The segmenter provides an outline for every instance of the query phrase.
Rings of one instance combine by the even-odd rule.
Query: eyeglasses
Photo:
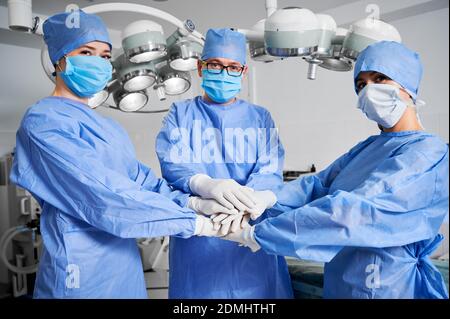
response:
[[[237,77],[241,76],[245,68],[245,66],[230,65],[226,66],[223,65],[219,63],[210,62],[206,62],[202,61],[202,65],[207,67],[208,72],[215,74],[221,74],[225,68],[226,70],[228,75],[232,76]]]

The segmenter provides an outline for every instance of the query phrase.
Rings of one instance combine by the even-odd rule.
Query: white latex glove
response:
[[[215,230],[213,221],[209,218],[206,217],[202,215],[197,214],[197,218],[196,218],[194,235],[200,236],[213,237],[220,237],[219,233],[220,229],[216,229]]]
[[[204,199],[214,199],[222,205],[230,209],[235,208],[240,211],[246,211],[255,207],[256,201],[253,195],[252,189],[244,186],[242,186],[232,179],[213,179],[206,175],[202,174],[198,174],[191,177],[189,181],[190,190]]]
[[[219,233],[222,237],[230,232],[234,232],[241,228],[250,227],[249,223],[248,223],[250,219],[250,215],[246,213],[241,212],[233,215],[225,214],[217,214],[210,216],[214,224],[214,229],[219,231]]]
[[[261,216],[264,212],[265,210],[270,208],[274,206],[277,201],[277,197],[276,196],[272,191],[267,190],[265,191],[253,191],[253,197],[256,198],[256,204],[255,208],[247,210],[247,212],[251,214],[250,215],[251,219],[254,220]]]
[[[252,252],[256,252],[257,251],[261,248],[260,246],[256,241],[254,237],[254,226],[250,226],[250,227],[239,228],[237,231],[229,233],[225,236],[221,238],[223,239],[236,242],[243,246],[248,247],[250,248]]]
[[[239,212],[235,209],[230,209],[220,204],[216,200],[210,199],[202,199],[198,197],[189,197],[188,207],[198,213],[206,215],[211,215],[221,213],[228,215],[232,214],[236,214]]]

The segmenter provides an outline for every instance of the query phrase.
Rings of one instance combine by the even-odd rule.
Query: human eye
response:
[[[81,55],[85,55],[90,56],[92,55],[92,52],[90,50],[86,49],[82,50],[80,53]]]
[[[223,69],[223,65],[219,64],[220,63],[216,63],[212,62],[214,63],[209,63],[209,68],[216,70],[220,70]]]
[[[232,65],[228,67],[231,72],[234,72],[239,73],[242,69],[242,67],[240,66],[234,65]]]

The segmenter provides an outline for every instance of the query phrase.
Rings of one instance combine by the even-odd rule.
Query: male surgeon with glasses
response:
[[[221,224],[222,236],[265,219],[264,211],[275,204],[277,198],[270,190],[282,186],[282,173],[284,158],[284,151],[270,113],[264,108],[250,103],[237,97],[241,89],[243,77],[247,74],[246,55],[246,40],[244,34],[228,29],[210,29],[207,33],[203,52],[198,65],[198,74],[202,80],[203,95],[187,100],[175,102],[163,122],[163,126],[156,140],[156,150],[160,163],[163,177],[176,189],[201,197],[191,200],[189,204]],[[293,298],[290,279],[286,263],[283,257],[268,254],[261,250],[255,253],[233,242],[213,237],[202,236],[188,239],[170,238],[170,275],[169,298]],[[210,200],[211,210],[204,200]]]

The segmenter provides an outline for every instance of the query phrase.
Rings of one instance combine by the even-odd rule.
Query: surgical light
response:
[[[271,55],[280,57],[303,56],[310,55],[319,42],[321,33],[318,20],[315,14],[311,11],[306,9],[294,7],[290,7],[278,10],[268,17],[265,23],[265,31],[264,36],[267,52]]]
[[[344,40],[342,51],[343,56],[352,60],[356,60],[361,51],[363,51],[367,46],[380,41],[392,41],[401,42],[401,36],[395,27],[383,21],[371,18],[365,18],[367,19],[360,20],[351,25],[349,31]]]
[[[113,95],[114,101],[117,107],[121,110],[125,112],[133,112],[138,110],[142,108],[146,105],[148,101],[148,97],[145,91],[129,92],[121,88],[116,90]]]
[[[88,99],[88,105],[93,109],[94,109],[106,102],[109,96],[109,93],[107,89],[105,89],[101,91],[95,94],[95,95]]]
[[[189,72],[183,72],[172,69],[167,63],[157,71],[159,75],[159,85],[163,85],[164,87],[165,94],[170,95],[177,95],[182,94],[189,90],[191,83],[191,78]]]
[[[316,80],[317,66],[324,62],[319,57],[329,57],[331,53],[331,43],[334,36],[336,32],[337,26],[335,20],[331,16],[323,14],[317,14],[316,17],[319,22],[319,28],[320,32],[318,44],[313,50],[310,56],[304,59],[309,63],[308,73],[307,78],[311,80]]]
[[[166,55],[166,42],[161,25],[149,20],[139,20],[128,25],[122,32],[122,45],[126,57],[133,63],[139,63],[148,62]]]
[[[348,59],[343,57],[342,52],[342,48],[345,37],[348,32],[348,30],[344,28],[337,28],[336,33],[331,41],[330,56],[328,57],[318,57],[322,62],[319,66],[326,69],[333,71],[344,72],[352,70],[352,61]]]
[[[113,61],[114,68],[116,68],[117,76],[123,87],[127,91],[133,92],[140,91],[152,86],[156,81],[157,76],[153,62],[135,63],[129,62],[123,53],[117,59]]]
[[[264,41],[259,42],[261,41],[251,40],[253,41],[249,41],[249,46],[250,56],[253,60],[262,62],[266,62],[266,63],[275,61],[276,60],[281,60],[282,58],[269,55],[265,47],[264,42]],[[264,33],[264,28],[266,19],[263,19],[259,21],[252,27],[252,31]]]
[[[168,48],[168,58],[170,66],[172,69],[180,71],[189,71],[197,69],[197,62],[201,57],[203,46],[199,43],[195,41],[189,40],[186,38],[182,38]]]

